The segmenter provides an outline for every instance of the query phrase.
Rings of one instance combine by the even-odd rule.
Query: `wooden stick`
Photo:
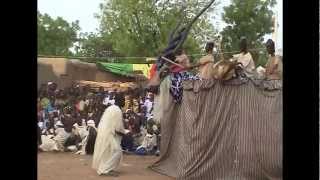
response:
[[[198,63],[194,65],[192,65],[186,68],[187,69],[192,69],[198,67],[203,66],[209,63],[215,63],[212,61],[208,61],[204,63]]]
[[[169,62],[182,68],[186,68],[185,67],[177,63],[176,63],[173,61],[169,59],[162,56],[161,57],[161,58],[168,62]]]

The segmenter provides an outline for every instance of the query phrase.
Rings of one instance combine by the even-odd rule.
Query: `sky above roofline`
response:
[[[105,1],[103,0],[38,0],[38,10],[42,13],[48,13],[51,17],[55,18],[59,16],[66,20],[66,21],[71,22],[78,20],[81,28],[81,32],[98,32],[99,24],[98,20],[94,16],[94,14],[99,12],[99,4]],[[212,22],[217,29],[221,31],[226,24],[222,21],[222,17],[223,7],[230,4],[231,0],[221,0],[213,16]],[[278,49],[281,47],[282,50],[282,0],[277,0],[277,5],[273,8],[274,12],[278,12],[278,21],[279,25],[278,30],[278,34],[276,46],[279,45]],[[264,39],[271,38],[271,35],[266,35]]]

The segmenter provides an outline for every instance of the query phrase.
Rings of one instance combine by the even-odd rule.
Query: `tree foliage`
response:
[[[244,36],[248,39],[248,48],[263,48],[263,37],[273,31],[273,23],[272,19],[273,13],[270,8],[274,6],[276,2],[275,0],[232,0],[231,5],[224,8],[223,19],[227,24],[221,33],[222,37],[222,46],[225,51],[235,51],[239,50],[239,42],[241,37]],[[258,52],[253,52],[253,57],[256,62],[260,58]]]
[[[209,1],[204,0],[106,0],[104,3],[100,4],[100,13],[96,15],[100,22],[100,34],[112,44],[115,50],[121,54],[128,56],[157,56],[161,50],[166,47],[168,41],[168,37],[170,33],[181,19],[183,19],[183,23],[187,22],[195,16]],[[212,39],[216,32],[209,20],[209,12],[213,10],[211,7],[207,12],[202,15],[194,25],[184,46],[188,53],[199,53],[201,46],[207,39]],[[182,11],[182,7],[185,7]]]
[[[38,54],[45,55],[70,55],[71,53],[69,49],[73,46],[73,43],[77,41],[77,33],[80,29],[79,25],[79,21],[74,21],[76,22],[69,23],[61,17],[57,17],[56,19],[51,18],[48,14],[42,14],[38,12],[37,16],[38,24],[37,22],[38,30]]]
[[[76,46],[76,54],[77,56],[94,57],[108,57],[113,56],[115,55],[112,48],[112,44],[108,41],[108,39],[103,37],[99,34],[95,33],[80,33],[80,37],[78,42]]]

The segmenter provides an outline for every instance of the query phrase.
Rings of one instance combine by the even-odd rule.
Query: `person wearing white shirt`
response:
[[[147,99],[145,100],[144,105],[146,108],[146,116],[147,120],[151,118],[152,116],[153,103],[153,99],[152,95],[148,95]]]
[[[147,133],[144,138],[142,143],[137,149],[138,152],[140,150],[138,149],[144,148],[145,152],[145,153],[149,153],[153,151],[155,147],[156,145],[157,147],[157,136],[155,134],[151,133]]]
[[[103,104],[107,106],[110,105],[115,105],[115,100],[114,91],[109,91],[103,100]]]
[[[108,98],[110,98],[108,94],[104,99],[103,102],[103,104],[107,106],[109,103],[110,99]]]
[[[246,38],[242,38],[240,41],[240,53],[238,54],[233,55],[233,58],[239,62],[243,64],[242,65],[244,68],[246,75],[251,76],[253,73],[255,69],[255,64],[253,60],[252,56],[249,51],[248,53],[247,46],[247,42]]]
[[[111,105],[115,105],[115,99],[111,99],[110,101],[109,99],[109,104]]]

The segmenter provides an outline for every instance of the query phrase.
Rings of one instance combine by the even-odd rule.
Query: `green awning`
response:
[[[102,70],[124,76],[131,77],[137,77],[138,74],[140,74],[144,76],[145,78],[149,78],[150,74],[150,69],[151,71],[152,64],[133,64],[117,63],[113,63],[97,62],[97,67]]]
[[[134,76],[133,71],[133,65],[131,64],[125,64],[115,63],[111,63],[97,62],[97,67],[104,71],[111,72],[116,74],[126,76],[130,76],[128,77]]]

